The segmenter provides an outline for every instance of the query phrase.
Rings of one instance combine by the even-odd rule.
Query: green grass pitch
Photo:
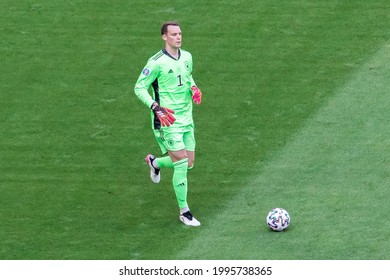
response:
[[[152,260],[157,259],[299,259],[390,259],[389,185],[390,83],[390,8],[388,0],[270,1],[266,0],[218,1],[163,1],[1,0],[0,8],[0,259]],[[151,131],[148,112],[133,93],[133,86],[146,60],[163,45],[158,30],[164,20],[179,20],[183,26],[183,48],[190,51],[194,58],[194,77],[204,94],[202,105],[193,109],[197,130],[197,159],[195,168],[189,172],[189,201],[192,211],[202,223],[201,228],[188,228],[179,222],[176,202],[171,184],[172,170],[163,170],[161,183],[157,186],[150,181],[144,160],[145,154],[159,152]],[[264,218],[271,207],[284,207],[290,214],[292,223],[286,232],[276,233],[267,229]]]

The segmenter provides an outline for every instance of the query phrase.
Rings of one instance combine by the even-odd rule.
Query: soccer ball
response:
[[[267,224],[269,228],[275,231],[282,231],[288,227],[290,223],[290,218],[289,214],[285,209],[281,208],[274,208],[268,213],[267,218]]]

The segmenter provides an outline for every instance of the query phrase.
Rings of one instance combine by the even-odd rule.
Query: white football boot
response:
[[[159,168],[155,168],[152,163],[156,159],[153,155],[149,154],[148,154],[145,159],[146,162],[150,168],[150,176],[151,180],[155,183],[159,183],[161,178],[160,174],[160,170]]]
[[[180,215],[179,218],[181,222],[182,222],[186,225],[191,226],[199,226],[202,224],[194,217],[193,216],[190,211],[188,211]]]

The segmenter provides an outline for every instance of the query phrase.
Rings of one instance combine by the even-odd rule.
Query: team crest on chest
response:
[[[185,60],[184,65],[187,71],[189,70],[189,63],[190,62],[186,61]]]

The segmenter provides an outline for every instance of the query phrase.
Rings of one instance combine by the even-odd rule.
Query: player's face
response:
[[[182,36],[181,30],[179,26],[169,25],[167,28],[167,33],[162,36],[164,41],[167,43],[165,44],[169,46],[172,48],[181,48]]]

